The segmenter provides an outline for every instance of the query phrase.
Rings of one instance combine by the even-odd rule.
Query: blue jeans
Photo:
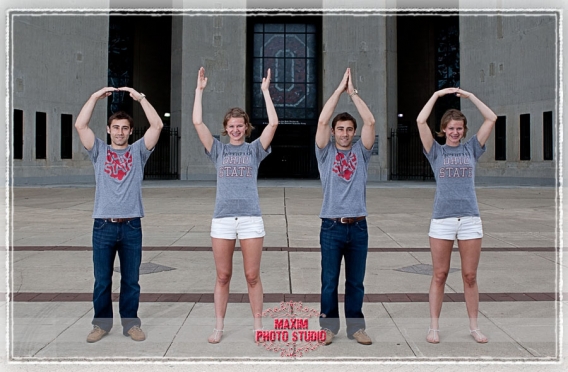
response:
[[[100,219],[95,219],[92,234],[94,274],[95,279],[93,296],[94,312],[93,324],[108,332],[113,325],[112,288],[112,278],[116,253],[118,253],[120,263],[121,279],[120,288],[119,309],[123,330],[123,334],[127,335],[127,331],[134,326],[140,326],[141,322],[137,315],[140,294],[139,277],[139,271],[142,253],[142,233],[140,217],[130,221],[119,223],[114,223]]]
[[[334,333],[338,333],[340,326],[338,304],[338,285],[342,258],[345,257],[345,292],[344,309],[346,320],[348,338],[360,329],[365,329],[365,322],[362,310],[364,291],[364,280],[368,247],[368,235],[366,219],[350,224],[345,224],[328,219],[322,219],[320,234],[321,256],[321,304],[320,327],[328,329]]]

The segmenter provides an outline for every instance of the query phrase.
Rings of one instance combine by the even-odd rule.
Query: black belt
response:
[[[330,220],[342,223],[343,224],[352,224],[363,220],[367,217],[363,216],[359,216],[361,217],[349,217],[333,218],[329,218],[329,220]]]
[[[118,223],[122,223],[134,220],[136,218],[102,218],[105,222]]]

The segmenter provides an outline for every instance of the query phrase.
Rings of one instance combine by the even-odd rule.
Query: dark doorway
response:
[[[396,130],[391,134],[391,179],[431,179],[432,175],[429,166],[424,166],[425,157],[422,152],[422,147],[418,137],[416,118],[424,105],[436,90],[459,86],[460,81],[459,58],[459,16],[450,14],[440,15],[411,15],[399,14],[397,18],[398,88],[398,121]],[[450,108],[460,108],[459,98],[452,95],[438,99],[428,121],[436,140],[442,143],[444,139],[436,136],[434,132],[439,131],[440,120],[444,112]]]
[[[250,17],[247,24],[248,46],[248,78],[249,86],[248,111],[255,129],[252,134],[251,140],[258,138],[267,124],[266,110],[260,86],[267,69],[271,68],[272,80],[270,91],[279,119],[279,126],[272,144],[272,154],[263,161],[259,169],[259,177],[270,178],[318,178],[318,173],[314,145],[321,98],[320,93],[321,17]]]
[[[145,169],[145,177],[155,179],[171,179],[178,176],[178,169],[171,169],[172,165],[178,166],[176,161],[172,162],[173,154],[177,154],[177,131],[170,130],[171,62],[171,50],[172,16],[168,14],[122,14],[115,12],[109,18],[109,36],[108,85],[114,87],[129,86],[144,94],[160,116],[164,124],[164,129],[155,151],[151,158],[152,163],[166,165],[158,167],[151,167],[147,165]],[[134,101],[127,92],[118,92],[113,94],[108,100],[108,116],[117,111],[121,110],[125,111],[133,117],[136,136],[131,136],[130,142],[141,137],[149,125],[141,105]],[[163,169],[163,174],[158,170]]]

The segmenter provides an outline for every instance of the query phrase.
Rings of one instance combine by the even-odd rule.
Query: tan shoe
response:
[[[134,326],[127,332],[129,336],[130,336],[132,340],[137,341],[144,341],[146,337],[144,332],[141,330],[139,326]]]
[[[325,330],[326,334],[326,338],[324,342],[324,345],[328,345],[331,344],[333,339],[335,335],[333,332],[328,329],[324,328],[323,330]]]
[[[104,337],[108,332],[102,329],[99,326],[95,325],[87,337],[86,341],[89,343],[93,343],[98,341]]]
[[[352,339],[353,338],[359,343],[365,345],[370,345],[372,344],[372,340],[371,339],[366,333],[364,329],[360,329],[352,335]]]

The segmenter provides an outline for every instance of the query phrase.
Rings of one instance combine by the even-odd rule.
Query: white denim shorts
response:
[[[457,239],[460,240],[465,240],[481,238],[483,237],[482,223],[480,217],[468,216],[470,217],[457,217],[441,219],[432,219],[430,225],[429,236],[436,239],[453,240]]]
[[[211,238],[230,239],[247,239],[264,237],[265,233],[263,221],[262,217],[258,216],[246,216],[242,217],[235,217],[213,218],[211,226]]]

